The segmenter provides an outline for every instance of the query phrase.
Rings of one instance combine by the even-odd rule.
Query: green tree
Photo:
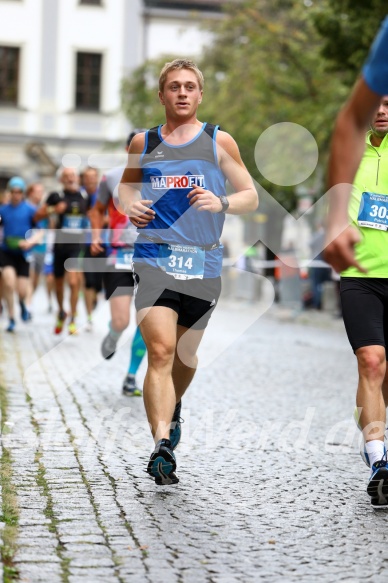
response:
[[[132,76],[123,79],[121,88],[122,108],[127,117],[135,127],[151,127],[160,123],[163,114],[163,110],[158,98],[158,80],[160,71],[165,62],[174,58],[167,55],[159,59],[147,61],[133,72]]]
[[[228,9],[228,17],[219,24],[214,45],[205,53],[203,62],[207,83],[205,105],[208,109],[208,118],[218,120],[222,127],[231,133],[238,142],[244,160],[253,176],[285,206],[293,207],[295,202],[294,188],[279,187],[264,180],[256,167],[253,154],[257,139],[266,128],[279,122],[294,122],[308,129],[316,139],[321,153],[321,163],[324,163],[334,118],[346,94],[339,75],[335,77],[327,71],[321,56],[322,41],[314,26],[311,9],[299,0],[247,0],[242,3],[232,3]],[[278,151],[273,153],[281,158],[281,143]],[[313,176],[310,186],[316,181]]]
[[[313,9],[313,20],[318,31],[324,40],[321,54],[325,58],[327,69],[343,73],[343,78],[347,85],[352,85],[357,77],[368,52],[369,48],[382,20],[387,14],[387,4],[386,0],[334,0],[326,0]]]

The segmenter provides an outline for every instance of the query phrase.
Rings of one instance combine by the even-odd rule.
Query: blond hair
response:
[[[188,59],[175,59],[174,61],[165,63],[165,64],[160,73],[159,80],[159,90],[162,94],[168,73],[172,71],[177,70],[185,69],[193,71],[196,75],[200,90],[203,91],[204,82],[204,78],[202,73],[194,62]]]

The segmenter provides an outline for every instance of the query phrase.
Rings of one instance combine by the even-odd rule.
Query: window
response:
[[[86,5],[97,6],[101,6],[101,0],[80,0],[80,5]]]
[[[7,188],[8,183],[9,181],[12,177],[13,176],[9,174],[5,174],[1,173],[0,176],[0,204],[4,204],[4,202],[5,202],[3,198],[4,192]]]
[[[102,55],[97,53],[90,53],[78,52],[77,57],[76,88],[76,108],[79,109],[99,111],[100,107],[101,81]]]
[[[19,48],[16,48],[0,46],[0,103],[12,104],[16,105],[18,100],[18,88],[19,66]]]

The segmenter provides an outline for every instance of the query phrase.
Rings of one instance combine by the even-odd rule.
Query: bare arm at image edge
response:
[[[367,61],[363,68],[363,75],[356,84],[352,94],[338,116],[333,134],[329,164],[328,182],[329,192],[329,205],[328,226],[325,251],[324,255],[325,259],[338,273],[351,266],[355,266],[360,272],[367,272],[356,260],[354,248],[360,237],[359,231],[354,227],[349,225],[348,208],[353,182],[365,149],[365,135],[380,101],[382,95],[388,92],[388,62],[386,58],[386,54],[388,47],[388,19],[386,17],[373,44]]]
[[[333,196],[330,205],[330,224],[337,225],[348,223],[348,205],[351,188],[365,149],[365,136],[382,97],[370,90],[362,77],[356,85],[352,95],[339,114],[336,123],[333,135],[329,162],[328,183],[329,188],[339,185],[347,185],[339,191],[338,196]]]

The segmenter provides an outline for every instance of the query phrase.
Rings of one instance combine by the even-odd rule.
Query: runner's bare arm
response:
[[[45,232],[45,229],[36,229],[32,231],[32,234],[29,238],[20,240],[18,244],[19,248],[26,251],[38,244],[41,244],[43,240]]]
[[[333,135],[329,162],[328,183],[329,189],[338,184],[345,184],[349,185],[346,191],[342,191],[340,196],[333,195],[330,201],[330,218],[335,224],[339,221],[348,222],[348,204],[352,184],[365,149],[365,135],[373,118],[374,113],[379,105],[381,97],[369,89],[362,77],[357,83],[350,98],[338,115]]]
[[[234,139],[228,133],[218,130],[216,139],[218,156],[220,168],[234,189],[234,193],[228,196],[229,207],[226,213],[238,215],[254,211],[258,205],[258,195],[251,177],[248,172],[241,158],[238,147]],[[189,193],[190,204],[201,210],[207,210],[214,213],[220,212],[222,206],[218,194],[220,193],[212,193],[198,186]]]
[[[92,231],[92,236],[91,251],[92,255],[96,255],[102,252],[103,250],[102,242],[100,236],[104,223],[104,216],[108,205],[103,204],[101,201],[97,200],[94,206],[90,211],[89,215]]]
[[[140,164],[140,157],[144,149],[145,139],[145,134],[141,133],[134,136],[131,143],[128,153],[128,161],[127,166],[124,170],[119,186],[119,196],[120,204],[124,211],[135,226],[140,228],[145,226],[154,218],[155,212],[148,208],[152,203],[152,201],[141,199],[140,191],[142,180],[142,172]]]
[[[356,266],[360,271],[365,272],[364,268],[355,260],[354,247],[361,237],[355,227],[349,226],[348,207],[352,184],[365,149],[365,134],[381,99],[379,95],[370,90],[362,77],[356,85],[350,98],[340,112],[337,119],[332,140],[328,176],[328,185],[330,190],[327,237],[327,243],[324,255],[326,261],[331,264],[336,271],[340,272],[350,266]]]
[[[48,205],[45,203],[39,207],[34,216],[33,219],[35,223],[45,218],[50,217],[53,213],[58,214],[62,214],[66,211],[67,206],[66,202],[62,201],[52,205]]]

